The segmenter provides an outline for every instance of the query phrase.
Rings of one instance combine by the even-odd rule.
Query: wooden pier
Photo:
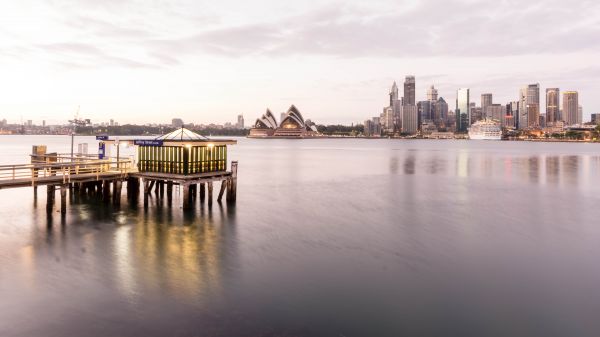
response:
[[[54,207],[56,191],[60,192],[60,212],[66,215],[67,193],[77,193],[81,195],[92,192],[101,195],[104,203],[120,204],[123,184],[125,184],[128,199],[137,203],[137,198],[142,191],[144,208],[148,208],[148,201],[152,193],[162,200],[166,195],[168,206],[172,207],[174,187],[178,187],[182,195],[182,209],[193,209],[198,196],[203,204],[206,199],[209,208],[213,203],[214,185],[218,185],[217,202],[221,203],[224,196],[228,203],[235,203],[237,193],[237,161],[231,162],[231,170],[227,171],[226,146],[236,142],[228,140],[213,141],[206,139],[183,139],[183,133],[188,137],[202,137],[182,128],[181,139],[170,139],[171,134],[165,135],[165,140],[149,146],[139,146],[137,164],[133,160],[107,157],[98,160],[98,155],[91,156],[83,155],[74,156],[45,153],[45,146],[34,146],[30,164],[0,165],[0,189],[32,187],[34,192],[34,199],[37,199],[37,190],[39,186],[47,186],[47,212],[51,213]]]

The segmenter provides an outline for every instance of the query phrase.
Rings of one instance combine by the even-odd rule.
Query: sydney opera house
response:
[[[257,119],[253,127],[251,128],[249,136],[251,138],[301,138],[318,136],[318,132],[315,124],[309,120],[305,121],[297,108],[293,104],[283,116],[280,124],[278,124],[272,112],[268,109],[261,117]]]

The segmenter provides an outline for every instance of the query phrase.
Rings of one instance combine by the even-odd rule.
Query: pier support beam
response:
[[[55,186],[53,185],[48,185],[47,188],[47,201],[46,208],[47,214],[51,214],[53,209],[55,192]]]
[[[200,198],[200,203],[204,203],[205,198],[206,194],[205,187],[205,183],[201,183],[199,184],[200,188],[200,192],[199,190]]]
[[[221,203],[223,195],[225,191],[225,189],[227,185],[227,180],[222,180],[221,183],[219,194],[217,200],[220,204]]]
[[[164,181],[160,181],[159,184],[159,196],[162,200],[164,197],[164,185],[165,185]]]
[[[171,207],[172,205],[173,187],[173,182],[171,181],[167,181],[167,198],[168,206]]]
[[[146,179],[143,180],[144,188],[144,193],[143,191],[144,197],[144,207],[145,209],[148,208],[148,200],[151,187],[148,180]]]
[[[67,199],[67,195],[68,185],[61,185],[60,189],[61,201],[61,214],[66,214]]]
[[[212,206],[213,198],[213,183],[214,182],[210,181],[208,183],[207,181],[208,189],[208,205],[209,207]]]
[[[121,194],[122,186],[122,181],[120,180],[115,180],[113,183],[113,204],[116,205],[120,205]]]
[[[190,185],[182,185],[183,191],[183,200],[182,198],[183,205],[182,205],[184,210],[190,209],[192,204],[191,201],[190,191],[191,187]]]
[[[106,180],[104,180],[103,183],[103,190],[102,188],[103,194],[103,199],[104,203],[108,203],[110,199],[110,181]]]

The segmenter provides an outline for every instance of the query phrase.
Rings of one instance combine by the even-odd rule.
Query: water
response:
[[[46,215],[44,188],[35,203],[29,188],[0,191],[0,336],[442,336],[599,336],[600,274],[597,261],[600,254],[600,146],[595,144],[503,142],[332,139],[324,140],[241,140],[230,149],[229,158],[240,160],[237,206],[198,207],[195,212],[183,213],[177,195],[171,210],[152,198],[147,212],[123,198],[120,209],[105,206],[93,199],[73,200],[63,222],[57,212],[49,220]],[[33,144],[47,144],[50,151],[69,152],[69,137],[18,137],[0,137],[1,162],[25,162]],[[76,139],[97,148],[93,138]]]

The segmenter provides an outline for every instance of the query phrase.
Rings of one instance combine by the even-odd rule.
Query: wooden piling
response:
[[[115,180],[113,183],[113,204],[116,205],[120,205],[121,194],[122,186],[122,181],[120,180]]]
[[[200,183],[200,193],[199,191],[200,197],[200,202],[203,203],[204,203],[205,198],[206,194],[205,189],[205,183]]]
[[[167,187],[166,189],[168,206],[171,207],[172,203],[173,189],[173,182],[171,181],[167,181]]]
[[[60,189],[61,201],[61,214],[66,214],[67,199],[67,195],[68,185],[61,185]]]
[[[102,196],[104,203],[108,203],[110,199],[111,190],[110,186],[111,182],[108,180],[104,180],[103,183],[103,191]]]
[[[213,192],[213,183],[214,182],[211,181],[207,182],[208,188],[208,206],[212,206]]]
[[[188,185],[182,185],[183,191],[183,201],[182,199],[183,205],[183,209],[189,209],[191,208],[190,195],[190,186]]]
[[[148,180],[147,179],[143,179],[144,189],[144,193],[143,191],[144,197],[144,208],[147,208],[148,206],[148,196],[149,198],[150,188],[151,188]]]
[[[164,181],[160,181],[159,184],[159,195],[161,199],[164,198],[164,185],[165,185]]]
[[[225,191],[225,189],[227,185],[227,180],[222,180],[221,183],[219,194],[217,200],[220,204],[221,203],[223,195]]]
[[[47,185],[47,201],[46,210],[48,214],[51,214],[53,209],[54,202],[55,186],[53,185]]]
[[[231,165],[232,174],[231,178],[232,188],[232,202],[235,202],[237,198],[237,173],[238,163],[237,161],[233,161]]]

